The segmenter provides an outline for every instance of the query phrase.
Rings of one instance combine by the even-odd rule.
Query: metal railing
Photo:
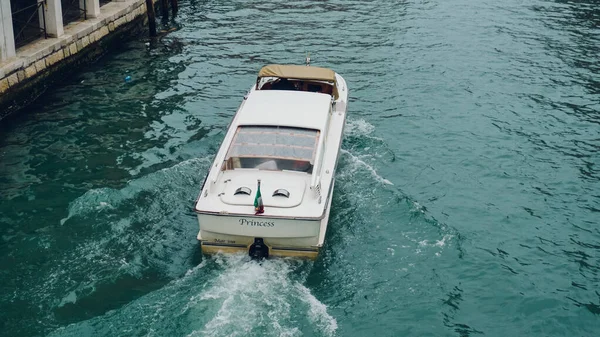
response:
[[[63,25],[66,25],[74,21],[78,21],[83,17],[84,20],[87,20],[87,14],[86,1],[81,1],[83,4],[83,8],[80,7],[80,0],[62,0],[61,3],[62,7],[63,21]]]
[[[46,0],[39,0],[31,5],[19,9],[11,13],[12,17],[13,25],[15,32],[14,38],[15,40],[15,47],[18,48],[42,37],[47,38],[46,23],[44,9],[40,10],[41,7],[46,4]],[[43,27],[40,27],[39,15],[40,11],[42,14],[42,21]],[[32,21],[37,22],[33,25]]]

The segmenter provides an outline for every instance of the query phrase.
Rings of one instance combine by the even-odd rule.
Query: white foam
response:
[[[106,207],[111,208],[115,208],[112,205],[106,202],[101,201],[98,207],[97,208],[97,209],[106,208]]]
[[[62,307],[67,304],[70,303],[75,303],[77,300],[77,296],[75,291],[74,290],[70,292],[60,301],[58,307]]]
[[[379,175],[375,169],[370,165],[348,151],[343,149],[341,149],[342,154],[348,155],[354,165],[361,166],[367,169],[374,178],[379,182],[386,185],[394,185],[392,182],[386,179]]]
[[[437,239],[435,243],[429,243],[429,240],[423,240],[419,242],[419,246],[423,246],[423,247],[427,246],[431,246],[444,247],[446,244],[447,239],[448,241],[452,239],[453,237],[453,235],[447,234],[443,236],[442,239],[438,240]]]
[[[347,120],[345,128],[345,133],[351,135],[368,135],[372,133],[375,129],[373,125],[363,119],[359,119],[355,120]]]
[[[224,269],[202,292],[190,298],[182,311],[190,314],[198,308],[210,307],[218,308],[202,328],[192,332],[187,336],[242,336],[253,335],[276,336],[299,336],[303,334],[297,324],[296,314],[307,317],[315,330],[330,337],[337,329],[337,322],[327,311],[327,307],[321,302],[303,285],[292,277],[298,262],[279,259],[260,262],[248,261],[247,256],[216,256],[217,261]],[[302,307],[297,304],[305,304],[306,313],[302,315]]]
[[[413,201],[414,210],[413,208],[412,211],[415,212],[419,212],[425,214],[424,207],[417,202],[415,201]]]
[[[319,301],[310,291],[310,290],[301,284],[297,284],[296,286],[300,294],[302,294],[301,300],[309,304],[309,318],[313,324],[316,324],[320,329],[320,330],[328,336],[333,336],[336,331],[338,327],[337,320],[328,314],[326,305]]]
[[[445,246],[446,242],[446,240],[451,240],[453,237],[453,235],[447,234],[445,235],[444,235],[442,239],[437,241],[436,240],[435,246],[437,246],[441,247]]]
[[[288,276],[289,268],[286,264],[265,262],[262,265],[254,262],[236,263],[242,259],[235,260],[230,258],[224,261],[228,268],[216,280],[213,286],[200,296],[200,300],[221,299],[221,305],[217,313],[204,327],[203,334],[207,336],[241,336],[248,335],[256,325],[270,325],[282,332],[288,332],[294,327],[286,327],[281,323],[290,317],[290,305],[285,301],[285,297],[276,294],[290,288]],[[267,312],[264,307],[265,305],[271,309]],[[281,268],[274,268],[277,264]],[[260,324],[264,320],[268,321]]]

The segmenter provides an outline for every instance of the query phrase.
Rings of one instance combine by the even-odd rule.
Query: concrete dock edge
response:
[[[17,50],[16,55],[0,63],[0,121],[35,100],[40,95],[53,83],[62,79],[77,66],[94,61],[107,51],[116,42],[140,33],[147,21],[145,0],[126,0],[125,1],[111,2],[102,7],[99,16],[84,21],[80,21],[64,26],[64,34],[57,38],[40,39]]]

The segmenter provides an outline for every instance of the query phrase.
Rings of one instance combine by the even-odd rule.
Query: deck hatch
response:
[[[235,191],[234,195],[244,194],[247,195],[251,195],[251,189],[247,187],[240,187]]]
[[[261,178],[261,187],[263,203],[265,208],[269,209],[273,207],[282,208],[287,208],[296,207],[301,204],[305,194],[308,178],[300,174],[291,172],[271,172],[267,175],[260,174],[260,170],[237,170],[233,171],[225,171],[223,179],[232,179],[229,183],[223,185],[223,190],[219,197],[222,202],[229,205],[244,206],[249,206],[248,211],[254,211],[254,197],[256,193],[256,188],[252,189],[250,196],[243,194],[235,194],[240,187],[250,187],[257,183],[257,179]],[[279,190],[284,190],[289,192],[277,195],[273,192]]]
[[[279,189],[275,190],[272,196],[274,197],[276,196],[280,196],[284,197],[289,198],[290,192],[285,189]]]

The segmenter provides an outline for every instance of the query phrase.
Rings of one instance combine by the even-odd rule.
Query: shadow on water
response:
[[[153,172],[146,167],[148,160],[138,154],[163,146],[164,139],[150,134],[153,124],[170,110],[175,98],[156,100],[154,96],[168,87],[180,65],[168,63],[173,72],[157,72],[152,70],[164,67],[166,57],[171,51],[162,49],[146,50],[141,42],[125,44],[119,53],[108,55],[96,62],[89,71],[73,75],[59,87],[49,90],[46,98],[32,104],[0,125],[0,146],[2,153],[0,164],[0,187],[2,191],[0,207],[0,232],[19,230],[26,233],[31,233],[49,223],[56,223],[61,217],[60,211],[70,201],[92,188],[105,187],[119,187],[138,172],[148,173]],[[190,116],[186,122],[199,127],[187,130],[191,135],[203,129],[199,119]],[[170,166],[189,157],[176,157],[166,164],[160,163],[154,170]],[[164,156],[155,152],[155,157],[163,157],[176,151],[170,147]],[[133,59],[149,59],[144,63],[130,62]],[[133,81],[125,82],[124,76],[131,76]],[[19,228],[13,228],[13,224],[19,224]]]
[[[156,270],[150,270],[134,275],[123,275],[116,278],[109,283],[103,283],[94,285],[94,290],[88,295],[83,295],[80,299],[75,291],[69,293],[53,311],[58,326],[66,325],[100,316],[111,310],[117,309],[127,304],[148,293],[159,289],[168,284],[169,279]]]
[[[208,159],[191,159],[176,165],[130,181],[121,189],[103,188],[90,190],[70,204],[68,215],[56,226],[50,226],[36,233],[37,237],[31,246],[22,245],[11,250],[12,259],[24,259],[36,266],[34,271],[30,265],[8,263],[4,258],[3,273],[20,275],[18,279],[6,278],[3,286],[7,289],[19,289],[15,292],[3,292],[3,303],[12,303],[11,312],[30,312],[30,317],[22,322],[32,319],[31,310],[44,317],[45,324],[36,328],[46,330],[103,315],[163,286],[173,279],[182,275],[196,262],[197,240],[190,234],[197,230],[197,222],[190,206],[195,198],[203,177],[196,173],[205,171],[209,165]],[[25,304],[36,302],[35,308]]]

